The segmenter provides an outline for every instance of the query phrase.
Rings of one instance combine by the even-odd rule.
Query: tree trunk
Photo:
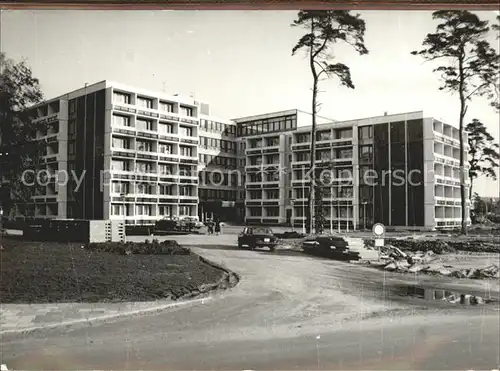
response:
[[[469,188],[469,199],[472,203],[473,189],[473,177],[471,176],[469,176],[470,183]]]
[[[313,84],[312,107],[312,119],[311,136],[310,159],[310,166],[309,173],[310,175],[309,192],[308,200],[309,220],[307,220],[309,227],[310,234],[312,233],[314,228],[314,185],[315,181],[314,180],[315,151],[316,117],[317,96],[318,76],[314,63],[314,56],[313,43],[311,43],[310,48],[309,60],[311,72],[313,76]],[[311,32],[314,36],[314,18],[311,21]]]
[[[459,86],[460,106],[459,129],[460,158],[460,168],[461,176],[460,183],[461,205],[462,205],[461,212],[461,234],[466,235],[467,233],[467,224],[466,205],[465,182],[466,176],[465,172],[464,159],[464,140],[463,136],[464,132],[464,120],[466,112],[466,104],[464,94],[464,76],[463,57],[460,57],[459,60]],[[465,54],[462,52],[462,56]]]

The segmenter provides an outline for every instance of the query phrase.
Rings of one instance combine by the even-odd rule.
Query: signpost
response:
[[[380,259],[380,247],[384,246],[385,231],[385,227],[382,223],[377,223],[373,225],[372,231],[375,237],[375,247],[377,247],[379,257]]]

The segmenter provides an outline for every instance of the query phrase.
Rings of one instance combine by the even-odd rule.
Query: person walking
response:
[[[210,218],[207,222],[207,231],[209,235],[212,235],[214,232],[213,228],[214,226],[213,222]]]
[[[215,231],[216,235],[219,235],[221,231],[220,221],[217,219],[215,223]]]

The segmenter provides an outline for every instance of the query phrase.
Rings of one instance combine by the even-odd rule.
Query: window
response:
[[[343,139],[352,138],[352,129],[341,129],[337,130],[337,139]]]
[[[76,112],[76,101],[77,100],[73,99],[69,101],[69,113],[71,114]]]
[[[173,103],[160,101],[159,105],[159,109],[164,112],[173,112],[174,106],[174,104]]]
[[[180,112],[182,115],[192,117],[193,115],[193,108],[184,106],[180,106]]]
[[[160,122],[158,125],[158,131],[161,133],[165,133],[165,134],[174,132],[173,131],[173,127],[171,124],[165,123]]]
[[[190,211],[191,207],[186,205],[179,205],[179,215],[182,216],[190,216]]]
[[[262,215],[262,211],[260,207],[258,208],[252,208],[248,209],[250,210],[250,216],[260,216]]]
[[[260,157],[251,157],[250,160],[250,165],[261,165],[262,163],[262,157],[258,156]]]
[[[162,175],[168,175],[172,174],[173,170],[173,169],[172,165],[170,165],[160,164],[158,170],[159,168],[159,173]]]
[[[71,135],[76,133],[76,120],[72,119],[71,118],[68,122],[68,134]]]
[[[267,216],[270,217],[278,217],[279,215],[279,208],[275,207],[271,207],[266,210],[267,212]]]
[[[141,216],[148,216],[152,215],[152,205],[137,205],[136,208],[136,215]]]
[[[159,206],[159,215],[164,216],[171,216],[172,214],[172,206]]]
[[[359,128],[359,139],[368,139],[373,137],[373,127],[371,126],[364,126]]]
[[[141,97],[137,97],[137,106],[144,108],[152,109],[153,107],[153,100],[148,98]]]
[[[160,195],[171,195],[173,194],[172,189],[172,185],[160,185],[159,188]]]
[[[353,158],[352,157],[352,149],[341,149],[336,151],[337,153],[337,154],[336,158],[341,159]]]
[[[280,179],[280,175],[279,170],[275,171],[268,171],[266,174],[266,180],[269,181],[279,181]]]
[[[114,193],[121,194],[125,194],[129,193],[129,183],[123,182],[113,182],[112,185],[112,192]]]
[[[179,186],[179,195],[182,196],[191,196],[192,194],[192,188],[189,186]]]
[[[130,95],[125,93],[117,92],[115,91],[113,94],[113,99],[114,103],[123,104],[130,104]]]
[[[182,156],[189,156],[191,157],[193,152],[193,148],[191,147],[183,146],[179,146],[180,154]]]
[[[329,140],[330,138],[330,131],[322,131],[317,133],[317,140],[320,141]]]
[[[278,137],[274,137],[272,138],[268,138],[267,142],[267,146],[275,146],[279,145],[279,139]]]
[[[364,145],[366,146],[361,146],[359,147],[360,157],[362,159],[371,159],[372,157],[373,149],[371,145]]]
[[[153,194],[153,189],[152,185],[144,183],[141,183],[137,184],[137,193],[140,194]]]
[[[158,152],[165,154],[171,154],[173,148],[171,144],[159,144],[158,147]]]
[[[339,197],[342,198],[351,198],[353,194],[353,189],[349,187],[342,187],[341,189],[340,187],[340,192]]]
[[[122,160],[113,160],[112,163],[112,170],[123,171],[129,171],[130,167],[130,163],[128,161]]]
[[[189,166],[184,165],[180,165],[179,168],[179,175],[182,176],[191,176],[193,172],[193,168]]]
[[[297,153],[297,160],[298,162],[303,161],[310,161],[310,157],[308,152],[299,152],[301,153]]]
[[[183,136],[193,136],[193,129],[191,127],[179,126],[179,134]]]
[[[112,138],[112,147],[120,149],[130,149],[130,142],[128,139],[124,138]]]
[[[153,130],[153,123],[151,120],[137,119],[136,121],[136,125],[137,129],[142,130]]]
[[[331,156],[330,150],[324,150],[320,151],[317,151],[316,154],[316,160],[327,161],[329,161]]]
[[[118,115],[113,115],[113,125],[116,126],[125,126],[130,127],[130,117],[126,116]]]
[[[152,143],[148,141],[143,141],[137,140],[136,146],[136,150],[140,151],[151,152],[152,152]]]
[[[122,212],[122,208],[121,206],[123,205],[112,205],[112,209],[111,211],[112,215],[123,215]]]
[[[69,141],[68,144],[68,153],[69,155],[73,155],[76,154],[76,146],[75,141]]]
[[[268,190],[267,193],[267,199],[279,199],[279,190]]]
[[[151,163],[145,162],[137,162],[136,165],[136,170],[137,172],[148,173],[152,172],[153,167]]]
[[[296,142],[299,143],[305,143],[310,141],[310,135],[306,133],[302,134],[297,134],[296,138]]]

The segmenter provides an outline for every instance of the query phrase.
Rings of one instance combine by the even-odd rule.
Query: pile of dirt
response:
[[[486,279],[489,278],[500,278],[499,269],[497,265],[492,265],[485,268],[479,269],[475,268],[455,270],[450,274],[452,277],[461,278]]]
[[[385,246],[380,249],[380,261],[377,265],[378,267],[388,271],[392,271],[404,273],[423,273],[462,278],[472,278],[479,279],[500,278],[498,266],[494,264],[484,268],[475,268],[465,269],[455,268],[450,265],[443,264],[434,252],[429,250],[424,253],[420,251],[415,253],[403,251],[397,247],[391,246]]]
[[[449,239],[420,239],[406,238],[404,239],[392,238],[385,239],[385,244],[399,248],[404,251],[410,252],[431,251],[436,254],[453,253],[457,251],[479,252],[500,253],[500,244],[498,240],[497,241],[481,239],[459,239],[455,240]],[[374,239],[365,239],[365,245],[370,246],[374,246]]]
[[[200,288],[215,285],[227,276],[226,271],[205,261],[192,252],[188,254],[174,243],[159,244],[163,248],[160,255],[154,254],[155,244],[139,244],[139,248],[126,244],[127,250],[115,246],[106,252],[103,245],[86,248],[80,244],[29,242],[4,239],[3,243],[4,249],[0,255],[1,259],[0,299],[2,303],[92,302],[148,301],[167,298],[176,299],[190,295],[194,292],[201,292]],[[131,251],[135,253],[128,255],[122,251]]]

